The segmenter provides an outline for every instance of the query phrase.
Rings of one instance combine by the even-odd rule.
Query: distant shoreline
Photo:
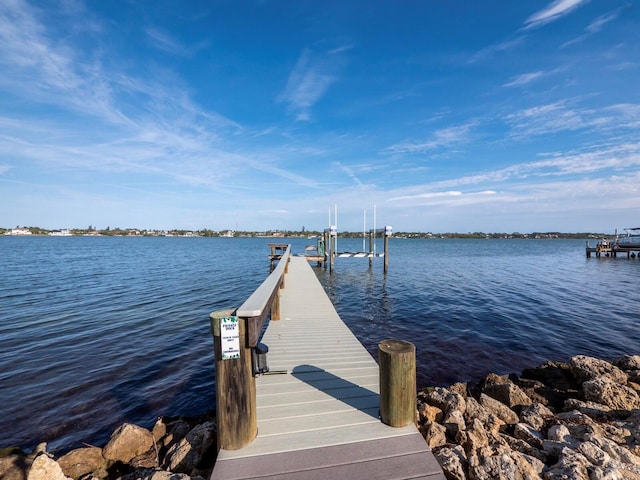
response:
[[[27,227],[5,228],[0,227],[0,236],[59,236],[63,237],[74,236],[101,237],[181,237],[192,238],[211,237],[234,238],[265,238],[279,240],[290,238],[306,238],[311,239],[322,236],[323,232],[313,231],[239,231],[229,230],[215,231],[207,229],[199,230],[149,230],[132,228],[122,229],[117,228],[95,229],[64,229],[50,230],[37,227]],[[587,232],[536,232],[526,233],[514,232],[510,233],[502,232],[495,232],[491,233],[481,232],[458,233],[454,232],[437,233],[427,232],[394,232],[391,238],[400,239],[413,239],[417,238],[430,239],[581,239],[600,239],[614,236],[614,234]],[[340,238],[362,238],[364,232],[353,232],[346,231],[338,233]]]

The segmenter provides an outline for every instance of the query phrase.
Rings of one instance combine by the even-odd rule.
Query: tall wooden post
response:
[[[329,233],[326,229],[323,234],[324,242],[324,268],[328,267],[327,266],[327,261],[328,255],[330,251],[330,238]]]
[[[374,236],[375,234],[373,230],[369,230],[369,268],[372,268],[373,262],[373,258]]]
[[[415,422],[417,404],[415,346],[409,342],[393,339],[388,339],[379,343],[380,412],[382,422],[393,427],[403,427]]]
[[[331,226],[330,229],[330,271],[332,271],[334,266],[334,261],[336,253],[337,228],[335,226]]]
[[[384,273],[387,273],[388,269],[389,247],[389,237],[391,236],[392,232],[392,227],[390,226],[385,226],[384,231]]]
[[[216,376],[216,409],[218,448],[229,450],[237,450],[247,445],[257,436],[256,389],[255,380],[253,376],[251,350],[247,342],[246,319],[234,317],[236,309],[226,309],[210,313],[211,325],[214,341]],[[226,330],[228,326],[232,327],[236,320],[238,329],[231,328]],[[237,358],[233,358],[235,349],[236,344],[238,354]]]

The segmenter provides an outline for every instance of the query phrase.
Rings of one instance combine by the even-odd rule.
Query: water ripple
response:
[[[199,414],[214,406],[213,348],[208,315],[213,310],[240,305],[268,274],[267,239],[90,238],[0,237],[0,302],[3,328],[0,332],[0,404],[0,446],[18,444],[28,449],[45,440],[53,451],[72,448],[83,442],[102,444],[123,420],[149,426],[161,415]],[[417,345],[419,385],[442,384],[477,379],[486,372],[513,373],[547,359],[565,359],[576,353],[608,357],[640,350],[638,260],[586,259],[582,241],[464,240],[392,240],[388,274],[384,276],[379,258],[370,270],[366,259],[337,259],[334,272],[316,268],[316,274],[344,320],[374,357],[380,340],[391,337],[409,340]],[[359,251],[360,240],[340,240],[341,250]],[[295,252],[302,252],[309,240],[293,240]]]

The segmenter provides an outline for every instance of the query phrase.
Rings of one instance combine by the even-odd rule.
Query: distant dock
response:
[[[589,242],[586,243],[586,257],[590,258],[594,253],[597,258],[604,257],[611,257],[615,258],[619,255],[626,255],[627,260],[628,259],[640,258],[640,247],[627,247],[617,244],[617,242],[604,239],[598,242],[595,247],[590,246]]]

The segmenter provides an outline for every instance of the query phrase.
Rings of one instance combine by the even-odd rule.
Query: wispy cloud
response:
[[[513,180],[522,181],[532,178],[555,177],[574,175],[606,171],[632,171],[640,167],[640,143],[628,143],[613,146],[593,149],[589,151],[574,153],[559,154],[547,159],[529,162],[517,163],[504,168],[433,183],[429,185],[429,189],[436,190],[450,189],[458,187],[483,184],[492,185],[502,184]]]
[[[385,149],[385,153],[400,154],[407,154],[424,152],[444,147],[453,147],[471,142],[472,129],[477,126],[477,121],[472,121],[465,124],[445,128],[435,131],[428,140],[420,142],[405,142],[392,145]]]
[[[640,142],[621,145],[614,145],[582,152],[557,154],[546,159],[515,164],[504,168],[442,181],[404,187],[386,192],[386,201],[384,205],[389,211],[416,218],[424,215],[425,208],[437,207],[436,211],[430,208],[428,225],[436,222],[442,225],[435,217],[465,218],[464,226],[453,221],[454,228],[472,228],[487,229],[491,222],[488,215],[509,216],[515,205],[519,205],[517,212],[525,217],[524,228],[536,214],[546,214],[565,222],[555,227],[567,232],[567,219],[573,217],[572,213],[588,210],[590,215],[606,211],[613,212],[619,209],[640,208],[640,193],[637,185],[640,180]],[[514,221],[512,227],[517,229],[518,222]]]
[[[343,172],[359,186],[363,186],[363,184],[355,173],[353,168],[340,162],[334,162],[334,165],[340,170]]]
[[[518,75],[514,77],[508,82],[503,85],[506,87],[514,87],[526,85],[531,83],[544,76],[544,72],[540,71],[532,72]]]
[[[550,134],[555,134],[562,131],[574,131],[592,129],[603,131],[610,131],[614,129],[632,129],[637,128],[640,121],[640,105],[632,104],[622,104],[599,108],[572,108],[568,102],[563,101],[532,107],[509,115],[504,119],[511,128],[511,138],[520,139],[535,136]]]
[[[518,36],[518,37],[493,45],[484,48],[476,53],[469,59],[468,63],[475,63],[483,60],[491,56],[496,53],[507,51],[515,48],[523,43],[525,36]]]
[[[578,43],[585,40],[591,36],[599,32],[606,24],[615,20],[619,17],[621,9],[616,9],[615,11],[602,15],[598,17],[585,28],[585,33],[561,45],[562,48]]]
[[[581,5],[585,4],[589,0],[556,0],[545,8],[531,15],[525,22],[525,29],[535,28],[557,20],[562,17],[570,13]]]
[[[298,59],[295,66],[290,74],[284,91],[278,96],[277,100],[287,103],[292,110],[297,113],[297,120],[310,120],[310,108],[319,101],[326,93],[330,86],[338,80],[338,76],[343,60],[341,53],[349,50],[349,48],[335,49],[324,54],[316,53],[306,47]]]
[[[191,53],[187,47],[173,38],[167,33],[155,27],[148,27],[144,29],[144,31],[148,38],[152,46],[171,54],[179,56],[189,56]]]

